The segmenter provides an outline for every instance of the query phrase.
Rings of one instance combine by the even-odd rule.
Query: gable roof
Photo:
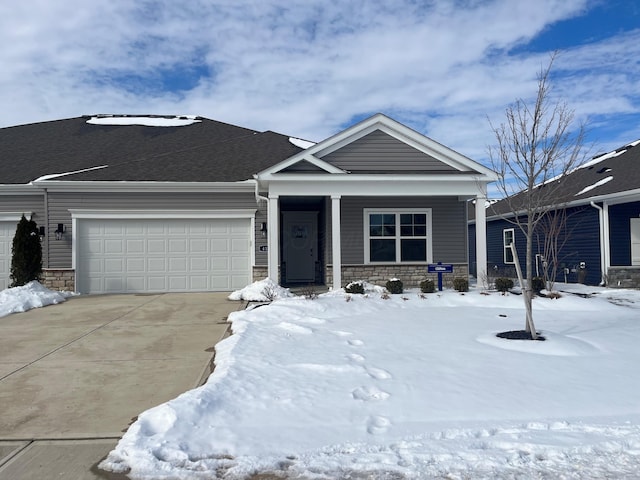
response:
[[[26,184],[44,176],[53,179],[59,178],[68,181],[143,181],[186,182],[236,182],[251,179],[254,174],[301,151],[288,137],[271,131],[261,132],[200,117],[179,127],[176,122],[166,122],[171,126],[117,125],[87,123],[94,117],[85,116],[73,118],[4,128],[0,129],[0,184]],[[157,125],[177,117],[143,116],[154,120]],[[65,174],[62,178],[55,174]]]
[[[350,173],[367,174],[439,174],[464,174],[479,175],[490,181],[497,179],[497,174],[488,168],[382,114],[378,113],[316,144],[276,165],[260,172],[259,176],[265,177],[282,172],[301,170],[293,168],[298,163],[312,164],[328,173],[346,174]],[[384,150],[376,147],[377,142],[385,142],[394,146],[394,155],[400,154],[410,159],[410,167],[397,165],[386,156]],[[369,166],[372,161],[376,162],[376,156],[379,167],[374,169]],[[349,153],[349,161],[344,158],[344,153]],[[384,165],[386,159],[388,164]]]
[[[606,200],[610,202],[621,201],[628,198],[634,199],[640,199],[640,139],[620,147],[608,153],[597,155],[571,172],[562,179],[562,202],[570,206],[575,206]],[[491,205],[487,210],[487,217],[506,215],[511,213],[505,200],[501,200]],[[544,185],[536,188],[544,188]],[[518,193],[515,197],[522,194]]]

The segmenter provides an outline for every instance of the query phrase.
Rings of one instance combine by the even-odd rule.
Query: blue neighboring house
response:
[[[562,234],[566,237],[558,256],[556,282],[576,282],[592,285],[604,284],[614,287],[640,287],[640,140],[623,146],[611,152],[596,156],[572,172],[565,178],[563,192],[565,199],[566,226]],[[517,226],[510,222],[504,201],[498,201],[487,208],[487,268],[497,276],[513,273],[515,264],[507,245],[514,241],[523,269],[526,243],[524,236]],[[471,272],[475,275],[475,229],[474,208],[469,208],[469,251]],[[535,268],[542,276],[542,264],[545,260],[542,232],[536,232],[534,239]]]

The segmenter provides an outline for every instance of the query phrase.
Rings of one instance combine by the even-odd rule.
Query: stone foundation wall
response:
[[[342,281],[344,286],[353,281],[364,280],[371,283],[384,286],[389,279],[394,278],[398,278],[403,282],[404,288],[418,288],[421,281],[427,278],[432,279],[437,286],[438,274],[427,274],[427,266],[423,264],[417,265],[342,265]],[[457,277],[468,278],[468,264],[453,264],[453,273],[449,274],[443,274],[443,287],[448,288],[453,288],[453,279]],[[334,268],[330,265],[326,267],[326,280],[327,286],[332,286],[332,269]]]
[[[41,282],[44,286],[52,290],[65,291],[75,291],[75,271],[68,269],[44,269],[43,272]]]
[[[614,288],[640,288],[640,266],[636,267],[610,267],[608,270],[607,286]]]

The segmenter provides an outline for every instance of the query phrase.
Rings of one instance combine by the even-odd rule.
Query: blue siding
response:
[[[559,253],[559,266],[556,281],[565,281],[564,269],[569,268],[569,274],[565,279],[569,282],[577,282],[581,274],[579,266],[582,261],[586,266],[585,284],[597,285],[601,280],[600,257],[599,224],[598,211],[594,208],[588,207],[575,207],[567,210],[568,215],[566,232],[568,236],[564,246]],[[524,272],[525,267],[526,243],[526,238],[518,227],[503,219],[497,219],[487,222],[487,250],[488,268],[498,274],[515,275],[514,266],[504,263],[503,233],[504,229],[514,229],[516,249]],[[534,263],[534,275],[536,274],[535,267],[535,255],[541,253],[543,247],[538,243],[538,238],[534,235],[533,243]]]
[[[631,266],[631,260],[630,222],[630,218],[640,218],[640,202],[629,203],[611,206],[609,208],[609,222],[610,250],[611,266]]]

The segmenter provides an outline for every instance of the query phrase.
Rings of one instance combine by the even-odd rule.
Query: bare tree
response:
[[[506,121],[498,126],[490,125],[497,139],[497,145],[488,149],[492,167],[501,175],[496,187],[505,198],[500,202],[505,210],[495,212],[519,228],[526,238],[526,279],[520,273],[519,278],[522,287],[526,313],[526,331],[536,340],[537,334],[533,321],[532,305],[533,255],[533,239],[536,228],[554,206],[564,203],[564,179],[583,159],[582,149],[586,127],[582,123],[574,129],[574,113],[565,102],[553,100],[550,93],[549,76],[558,53],[553,53],[548,66],[539,71],[537,95],[531,103],[519,98],[505,110]]]

